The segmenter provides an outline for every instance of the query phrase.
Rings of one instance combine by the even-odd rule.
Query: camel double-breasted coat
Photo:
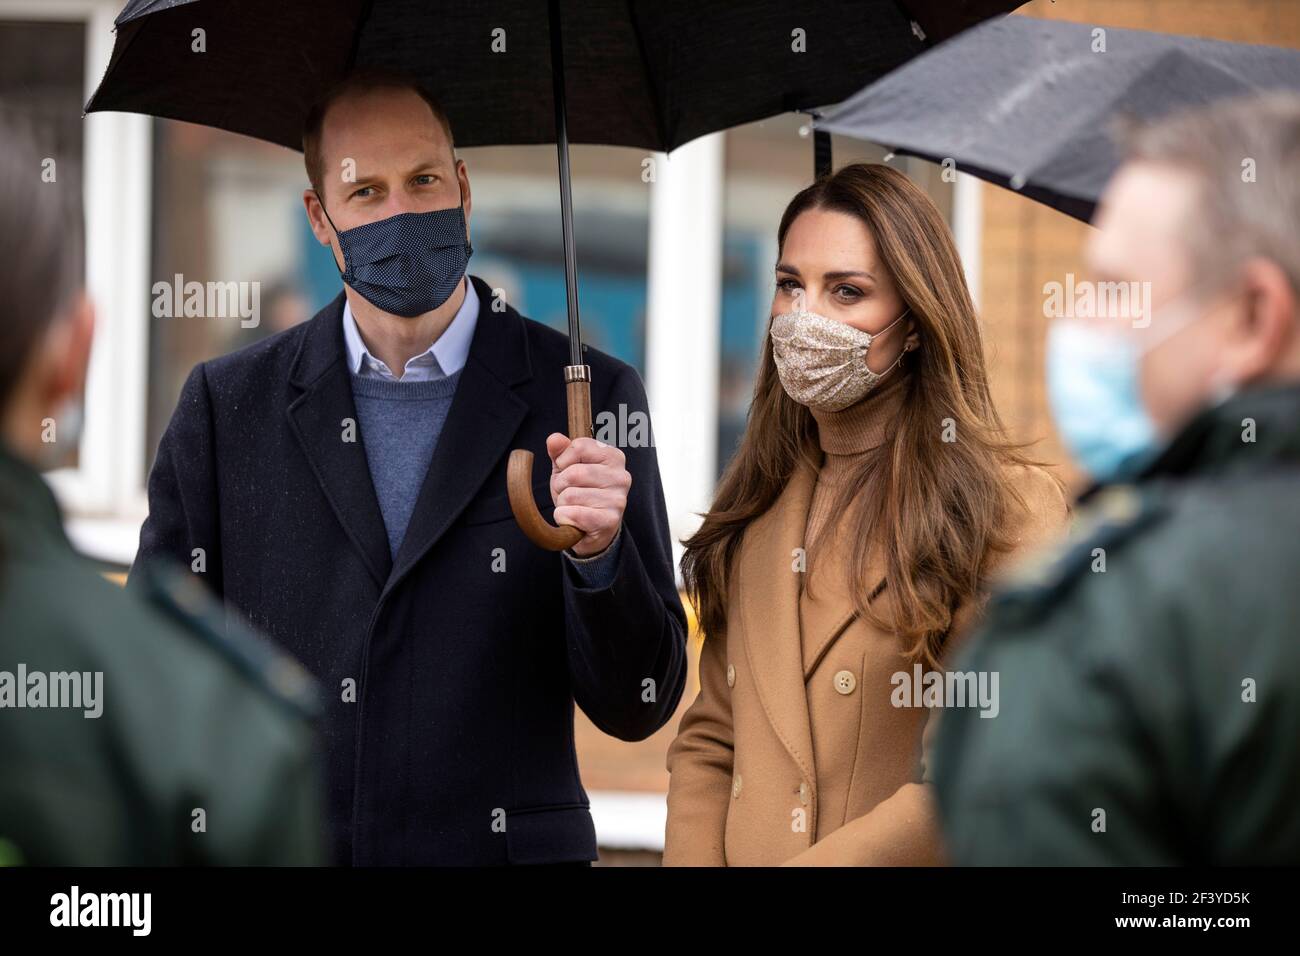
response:
[[[726,633],[705,637],[700,660],[700,693],[683,718],[667,759],[670,781],[664,865],[927,865],[944,863],[930,784],[925,779],[923,736],[936,724],[925,707],[893,706],[894,674],[914,672],[897,635],[874,627],[855,612],[840,562],[849,551],[839,541],[821,557],[811,592],[803,601],[801,634],[799,557],[817,471],[802,462],[774,505],[746,529],[729,581]],[[1012,516],[1014,548],[991,559],[991,574],[1065,531],[1069,508],[1057,482],[1041,468],[1011,465],[1006,474],[1028,506]],[[945,653],[947,659],[978,608],[974,601],[957,608]],[[879,555],[868,576],[878,581],[885,575]],[[889,600],[888,586],[874,602]]]

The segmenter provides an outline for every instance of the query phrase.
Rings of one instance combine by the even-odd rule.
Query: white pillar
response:
[[[81,448],[82,469],[92,506],[120,512],[139,497],[144,486],[148,341],[150,306],[149,284],[152,153],[152,120],[146,116],[122,113],[94,113],[85,118],[85,167],[86,253],[88,288],[97,308],[95,338],[86,385],[85,426]],[[87,25],[87,99],[102,77],[112,48],[114,3],[98,3]]]
[[[667,155],[656,153],[650,205],[647,324],[647,390],[674,551],[674,566],[679,566],[682,549],[679,541],[699,527],[697,512],[707,511],[713,494],[717,452],[724,139],[721,133],[699,138]]]
[[[129,514],[136,523],[143,512],[150,297],[149,290],[152,144],[152,119],[142,115],[110,112],[91,114],[83,119],[83,192],[87,289],[96,309],[96,324],[84,399],[85,415],[77,468],[62,468],[45,474],[67,512],[84,515]],[[106,71],[114,40],[114,18],[121,6],[120,0],[0,0],[0,18],[79,21],[86,25],[83,102],[89,99]],[[119,547],[107,558],[118,560]]]

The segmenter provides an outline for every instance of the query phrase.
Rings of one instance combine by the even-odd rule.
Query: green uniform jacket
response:
[[[1300,864],[1300,386],[1274,387],[1246,391],[1198,414],[1132,484],[1093,488],[1079,514],[1079,526],[1062,547],[1006,583],[990,604],[984,625],[953,665],[956,670],[997,673],[1001,704],[995,718],[962,707],[942,713],[933,755],[935,780],[951,858],[958,864]]]
[[[323,861],[316,744],[311,719],[316,691],[302,670],[255,637],[226,631],[221,610],[194,581],[181,574],[155,573],[142,596],[123,592],[75,553],[65,537],[56,501],[35,471],[0,447],[0,865],[316,864]]]

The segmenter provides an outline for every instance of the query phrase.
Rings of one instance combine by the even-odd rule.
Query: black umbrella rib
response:
[[[558,165],[561,196],[561,213],[564,253],[570,358],[570,366],[583,365],[578,306],[576,254],[573,232],[573,220],[563,52],[563,43],[559,4],[559,0],[549,0],[550,39]]]
[[[636,41],[637,49],[653,114],[653,120],[660,150],[668,151],[671,147],[666,125],[667,113],[661,98],[659,89],[654,80],[646,48],[640,20],[636,15],[635,0],[626,0],[629,21]]]
[[[370,21],[373,10],[374,0],[363,0],[356,28],[354,32],[352,46],[349,54],[346,72],[351,72],[355,67],[362,36]]]

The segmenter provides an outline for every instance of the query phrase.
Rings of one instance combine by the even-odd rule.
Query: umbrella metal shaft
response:
[[[558,165],[561,199],[561,212],[567,305],[568,331],[570,343],[570,366],[579,366],[583,364],[579,317],[575,242],[573,232],[573,218],[564,70],[562,31],[559,0],[549,0],[549,20]]]

